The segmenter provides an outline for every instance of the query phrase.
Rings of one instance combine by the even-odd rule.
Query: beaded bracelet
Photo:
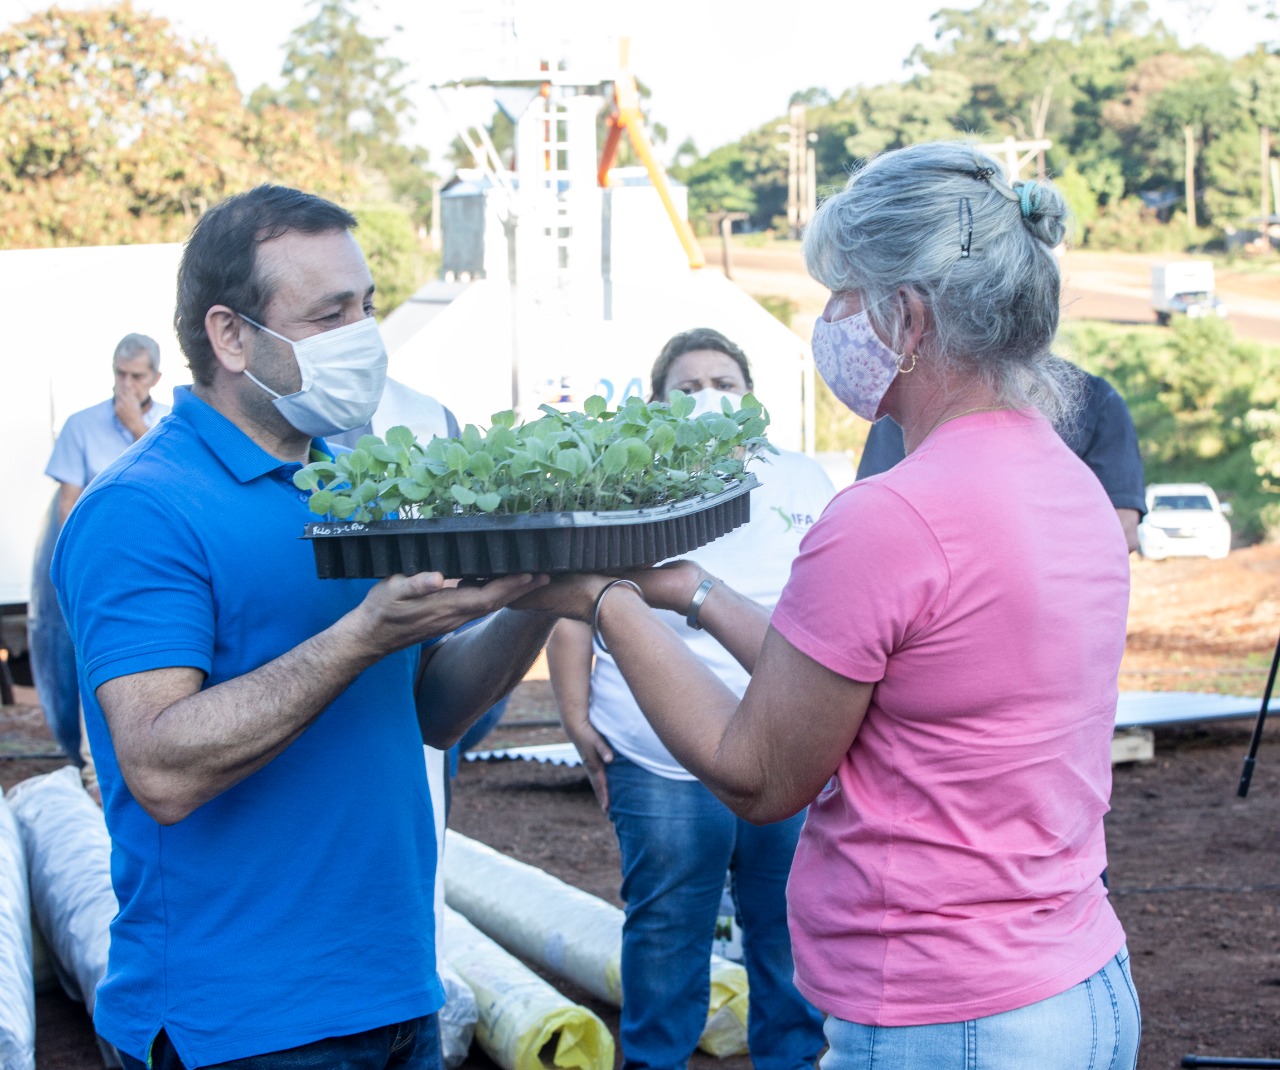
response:
[[[604,586],[598,594],[593,607],[591,622],[592,626],[592,635],[602,651],[610,653],[599,628],[599,617],[603,600],[606,593],[614,587],[620,584],[628,586],[643,598],[643,590],[635,583],[625,579],[614,579]]]

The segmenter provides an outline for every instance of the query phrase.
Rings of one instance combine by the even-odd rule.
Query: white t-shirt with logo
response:
[[[835,494],[830,478],[816,461],[800,453],[785,451],[756,458],[749,467],[762,485],[751,493],[751,521],[685,556],[744,595],[772,609],[788,579],[801,540]],[[688,780],[695,779],[671,755],[645,719],[612,657],[595,645],[588,719],[618,753],[652,773],[671,779]],[[739,696],[745,692],[750,676],[716,640],[704,631],[689,628],[681,614],[657,610],[659,616],[717,676]]]

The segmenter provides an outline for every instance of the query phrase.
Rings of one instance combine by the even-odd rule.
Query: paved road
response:
[[[1064,255],[1064,316],[1143,325],[1153,324],[1149,286],[1149,266],[1160,257],[1146,255],[1070,252]],[[731,254],[732,278],[754,296],[774,295],[789,298],[799,306],[795,325],[803,332],[803,321],[819,314],[828,293],[806,274],[797,244],[789,243],[760,248],[735,247]],[[1218,292],[1230,310],[1229,319],[1240,337],[1280,345],[1280,281],[1262,276],[1236,276],[1222,274]],[[718,242],[708,242],[704,244],[709,268],[721,268],[721,250]]]

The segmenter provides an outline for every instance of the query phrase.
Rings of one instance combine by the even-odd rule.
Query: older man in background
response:
[[[61,429],[45,472],[59,484],[38,543],[33,566],[28,618],[33,677],[42,710],[53,737],[68,757],[81,766],[86,789],[97,798],[96,776],[83,728],[76,682],[75,651],[48,575],[54,547],[66,517],[92,479],[156,424],[170,409],[149,395],[160,378],[160,349],[154,338],[132,332],[120,340],[113,353],[114,390],[111,398],[70,415]]]

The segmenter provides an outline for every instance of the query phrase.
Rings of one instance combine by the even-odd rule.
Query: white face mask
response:
[[[728,400],[734,410],[741,408],[743,398],[739,395],[710,388],[706,388],[689,395],[694,401],[695,406],[689,418],[695,418],[706,412],[723,413],[722,400]]]
[[[377,408],[385,385],[388,357],[376,320],[371,317],[294,342],[241,314],[244,321],[292,346],[301,376],[301,389],[288,395],[282,395],[268,387],[246,370],[244,375],[273,397],[275,407],[294,429],[311,436],[326,436],[359,428],[370,420]]]
[[[812,348],[816,367],[824,380],[839,400],[858,415],[871,422],[876,420],[880,404],[891,383],[900,371],[899,356],[881,341],[870,322],[867,312],[863,311],[831,322],[819,317],[815,323],[812,338]]]

